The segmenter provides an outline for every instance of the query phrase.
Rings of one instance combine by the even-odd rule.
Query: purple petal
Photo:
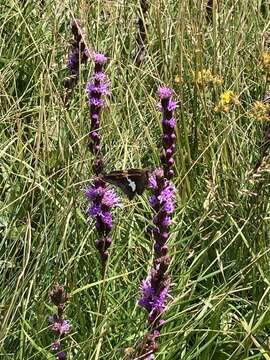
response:
[[[66,354],[63,352],[59,352],[57,355],[56,360],[66,360]]]
[[[169,119],[165,118],[162,121],[163,126],[168,127],[172,129],[175,128],[176,124],[176,119],[173,117]]]
[[[59,319],[53,323],[51,329],[56,332],[60,334],[60,335],[65,334],[67,334],[70,330],[70,325],[68,320],[63,320]]]
[[[93,78],[92,76],[92,80],[100,82],[105,82],[107,78],[106,74],[101,71],[99,72],[94,73]]]
[[[168,88],[169,87],[162,86],[161,88],[160,86],[157,92],[158,97],[161,99],[169,98],[171,97],[173,93],[172,89]]]
[[[108,59],[104,54],[98,53],[94,53],[93,55],[93,59],[95,63],[102,64],[106,63]]]
[[[102,200],[102,204],[109,208],[112,208],[118,205],[119,205],[119,199],[114,191],[107,188],[106,187],[106,191],[104,193]]]
[[[101,215],[101,217],[102,221],[107,228],[111,229],[112,227],[112,216],[110,212],[103,212]]]
[[[105,95],[109,94],[109,83],[107,82],[102,82],[99,84],[94,83],[92,82],[88,82],[86,88],[87,93],[88,93],[90,97],[92,93],[96,93],[98,94]]]
[[[93,97],[89,98],[89,104],[97,107],[102,107],[104,104],[104,100],[102,99],[97,98]]]
[[[176,109],[177,107],[177,102],[176,102],[172,100],[170,100],[167,108],[169,111],[172,111]]]
[[[92,204],[88,209],[88,212],[90,217],[95,218],[97,216],[102,214],[102,209],[100,204],[97,204],[96,203]]]

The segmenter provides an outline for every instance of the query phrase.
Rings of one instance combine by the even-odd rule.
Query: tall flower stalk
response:
[[[81,23],[78,19],[74,19],[71,24],[71,31],[73,35],[73,40],[71,44],[71,47],[67,63],[67,67],[69,71],[69,76],[65,79],[64,86],[67,92],[66,92],[64,101],[67,102],[68,96],[76,85],[79,79],[79,72],[81,64],[86,64],[89,56],[89,54],[85,40],[85,35]]]
[[[69,294],[65,290],[63,286],[56,284],[49,293],[49,296],[54,305],[57,307],[57,313],[49,317],[50,327],[54,333],[56,337],[51,346],[51,350],[56,353],[56,360],[63,360],[67,359],[66,353],[63,351],[61,351],[63,338],[70,332],[70,324],[68,320],[66,320],[64,314],[66,302],[67,302],[69,298]]]
[[[176,121],[173,115],[173,113],[177,106],[177,104],[172,98],[173,93],[171,89],[167,87],[160,87],[158,90],[158,96],[160,100],[158,104],[158,108],[162,113],[163,140],[163,151],[161,155],[161,161],[163,168],[164,172],[164,176],[168,179],[170,179],[174,176],[174,172],[172,168],[174,164],[173,156],[175,149],[175,142],[176,136],[175,131]]]
[[[100,178],[95,178],[92,185],[87,188],[85,193],[88,200],[90,204],[88,210],[88,215],[95,220],[96,229],[99,237],[97,241],[96,239],[95,245],[100,254],[102,269],[102,273],[104,274],[108,257],[108,248],[110,247],[112,240],[109,235],[113,226],[113,221],[111,211],[114,207],[118,205],[118,199],[114,191],[108,188],[104,182]]]
[[[94,157],[92,167],[95,177],[91,185],[86,190],[85,194],[89,203],[88,212],[89,217],[94,219],[97,232],[99,237],[95,244],[101,258],[102,272],[104,275],[108,256],[108,249],[112,241],[109,235],[113,225],[111,210],[118,205],[118,199],[113,190],[109,189],[103,180],[99,176],[103,170],[103,161],[101,151],[101,144],[100,123],[101,113],[104,106],[104,97],[109,94],[109,83],[105,74],[103,68],[107,61],[107,57],[99,53],[94,53],[93,58],[95,65],[93,76],[87,84],[86,89],[90,113],[90,123],[91,121],[88,143],[88,148]]]
[[[158,94],[160,101],[158,105],[163,115],[162,121],[163,131],[163,152],[161,156],[161,160],[163,167],[154,171],[149,179],[149,186],[152,192],[149,202],[154,212],[153,221],[153,227],[151,232],[154,242],[154,258],[152,268],[147,278],[141,282],[141,297],[138,304],[148,311],[148,332],[138,350],[141,359],[152,360],[158,347],[157,340],[164,322],[162,315],[166,309],[166,303],[168,296],[170,284],[170,278],[168,273],[168,269],[171,259],[168,253],[168,242],[171,220],[175,205],[175,190],[174,186],[170,181],[174,174],[172,167],[174,162],[173,155],[175,148],[175,128],[176,122],[173,116],[173,111],[177,106],[176,102],[172,100],[172,90],[166,87],[159,87]]]
[[[93,170],[94,174],[98,176],[102,172],[103,168],[103,162],[100,151],[101,147],[100,121],[101,113],[105,103],[104,97],[109,94],[109,83],[106,75],[103,70],[103,68],[107,61],[107,57],[102,54],[98,53],[93,53],[93,59],[95,64],[94,73],[92,77],[88,83],[87,82],[86,90],[88,97],[88,102],[90,113],[90,120],[91,124],[89,136],[88,145],[90,151],[94,156],[93,166]]]
[[[135,57],[135,62],[137,66],[140,66],[143,61],[145,57],[147,41],[147,29],[145,23],[147,14],[150,6],[149,1],[150,0],[140,0],[140,8],[141,6],[140,13],[138,19],[138,32],[136,40],[137,46]]]

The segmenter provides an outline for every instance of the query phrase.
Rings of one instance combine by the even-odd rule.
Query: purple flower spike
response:
[[[171,259],[168,255],[168,241],[170,233],[170,227],[175,206],[175,187],[170,181],[174,174],[172,167],[174,164],[173,156],[175,148],[175,142],[176,136],[175,132],[176,120],[173,116],[173,112],[176,108],[177,104],[172,98],[173,93],[172,89],[163,86],[159,88],[157,94],[160,100],[157,108],[162,112],[163,142],[163,151],[161,158],[162,168],[156,169],[149,178],[149,187],[152,191],[149,201],[154,213],[153,220],[153,224],[148,228],[148,232],[154,241],[154,259],[151,271],[147,278],[141,282],[141,298],[137,303],[148,311],[148,331],[141,345],[137,350],[137,358],[152,360],[155,358],[154,355],[158,347],[157,341],[164,323],[161,317],[166,309],[166,305],[170,284],[168,269]]]
[[[86,93],[87,93],[90,112],[91,126],[89,136],[89,140],[88,144],[89,148],[92,153],[96,158],[93,164],[93,169],[94,173],[98,176],[102,172],[103,168],[103,162],[100,156],[100,149],[101,137],[99,133],[100,123],[100,117],[102,109],[105,103],[104,96],[109,95],[109,87],[110,85],[104,72],[103,71],[103,66],[108,60],[106,56],[102,54],[98,53],[94,53],[92,57],[95,63],[94,73],[92,77],[86,86]]]
[[[99,240],[96,241],[95,245],[100,254],[103,270],[105,267],[108,256],[108,252],[107,249],[110,247],[112,240],[109,236],[109,234],[113,226],[113,221],[112,217],[111,210],[117,206],[119,206],[119,200],[117,196],[113,190],[109,189],[105,183],[100,179],[98,178],[94,180],[93,185],[92,185],[86,189],[85,194],[89,202],[88,212],[89,216],[95,220],[96,224],[96,228],[99,235]]]
[[[151,322],[156,320],[155,317],[161,314],[165,309],[166,308],[165,303],[166,299],[168,295],[168,286],[164,287],[162,290],[158,289],[157,288],[153,282],[153,278],[148,278],[142,282],[141,287],[142,297],[139,301],[139,305],[145,308],[149,313],[149,318]],[[154,314],[154,318],[152,318],[153,316]]]
[[[81,23],[77,18],[71,24],[71,30],[73,34],[74,38],[70,51],[67,62],[67,67],[69,71],[70,75],[65,81],[64,85],[66,89],[71,90],[77,83],[79,78],[79,74],[80,64],[86,64],[89,56],[85,42],[85,35]]]
[[[174,171],[173,171],[172,167],[174,163],[173,155],[175,148],[175,141],[176,137],[175,132],[176,121],[173,116],[173,112],[176,108],[177,104],[172,98],[173,92],[171,88],[165,87],[159,87],[157,94],[160,99],[160,103],[158,105],[158,109],[162,112],[163,116],[162,122],[163,130],[163,144],[164,150],[161,156],[161,160],[163,167],[164,171],[164,175],[167,179],[171,179],[174,175]]]
[[[62,360],[66,358],[66,354],[60,351],[61,349],[61,343],[67,333],[68,334],[70,331],[70,324],[68,320],[64,319],[64,315],[65,305],[68,300],[69,300],[70,296],[66,291],[64,287],[56,283],[49,292],[49,296],[54,305],[57,306],[57,313],[49,317],[49,322],[51,323],[50,328],[56,335],[57,337],[51,345],[51,351],[57,352],[56,359]]]
[[[164,169],[156,169],[149,178],[149,187],[152,191],[152,195],[149,199],[150,204],[154,211],[153,226],[151,226],[150,233],[154,240],[154,262],[150,273],[146,279],[141,282],[141,297],[138,304],[147,310],[148,314],[148,326],[149,330],[144,341],[142,348],[138,349],[138,354],[144,359],[154,359],[154,352],[158,349],[157,340],[160,335],[160,331],[164,323],[161,317],[166,309],[166,303],[170,285],[170,281],[168,273],[168,269],[171,259],[168,255],[168,246],[167,242],[169,237],[169,230],[171,223],[171,218],[175,205],[175,187],[164,175]],[[162,88],[161,92],[164,96],[171,93],[167,88]]]

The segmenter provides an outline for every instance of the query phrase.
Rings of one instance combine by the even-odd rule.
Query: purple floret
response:
[[[98,155],[100,152],[100,148],[101,136],[96,136],[99,134],[100,124],[100,115],[105,103],[104,96],[109,95],[109,88],[110,84],[107,80],[106,76],[103,71],[103,66],[106,62],[107,58],[104,54],[94,53],[93,58],[95,65],[94,73],[92,77],[86,86],[86,91],[90,110],[91,126],[89,136],[89,141],[88,146],[93,155]],[[93,168],[94,172],[97,176],[103,167],[103,162],[99,157],[99,163],[97,167],[94,161]]]
[[[75,19],[77,20],[72,21],[71,28],[74,38],[68,57],[67,63],[67,67],[69,71],[70,75],[65,81],[65,89],[71,90],[77,83],[79,78],[79,74],[80,64],[84,64],[88,61],[89,56],[84,39],[82,26],[79,20]]]
[[[102,83],[98,84],[92,82],[88,82],[87,85],[86,89],[87,93],[93,95],[93,93],[103,95],[108,95],[109,93],[109,85],[111,85],[107,82]]]
[[[162,120],[163,132],[163,145],[164,149],[161,158],[162,166],[163,164],[164,174],[167,179],[171,179],[174,174],[172,167],[174,164],[173,154],[175,149],[175,141],[176,137],[175,132],[176,120],[173,116],[173,112],[177,106],[177,102],[172,99],[173,91],[169,88],[165,87],[161,87],[158,91],[158,95],[161,102],[157,104],[159,110],[162,112],[163,116]]]
[[[105,190],[102,199],[102,204],[108,208],[112,208],[119,205],[119,199],[115,192],[112,190],[108,188],[106,188],[106,192]]]
[[[66,353],[64,352],[59,352],[57,355],[56,360],[66,360]]]
[[[52,344],[51,346],[51,350],[54,351],[59,351],[61,347],[60,341],[59,340],[55,340]]]
[[[158,97],[161,99],[170,98],[172,96],[173,92],[170,88],[163,86],[161,88],[160,86],[157,92]]]
[[[154,360],[155,358],[154,354],[149,354],[151,355],[147,355],[147,357],[143,360]]]
[[[103,72],[95,72],[93,75],[92,80],[95,81],[102,82],[100,83],[106,82],[107,78],[106,74]]]
[[[168,111],[171,111],[169,112],[174,111],[177,107],[177,102],[176,102],[172,100],[170,100],[168,104],[168,108],[167,106]]]
[[[59,318],[57,317],[59,316],[54,316],[53,319],[54,320],[49,322],[52,322],[51,329],[56,332],[60,335],[66,334],[70,332],[70,325],[68,320],[63,320]]]
[[[111,211],[114,207],[119,206],[119,200],[115,192],[109,188],[103,181],[98,178],[94,180],[93,184],[86,189],[85,194],[89,202],[88,212],[89,216],[95,220],[95,225],[99,235],[100,239],[96,241],[95,245],[99,252],[103,262],[107,261],[108,255],[107,249],[111,244],[111,238],[107,236],[111,230],[113,226],[113,220],[112,216]]]
[[[164,118],[162,121],[162,125],[165,127],[170,127],[168,128],[174,129],[176,125],[176,119],[173,117],[169,119]]]
[[[104,185],[95,184],[90,186],[86,189],[85,194],[88,199],[92,203],[90,208],[93,207],[93,210],[91,210],[92,216],[100,215],[104,209],[110,209],[119,205],[119,199],[116,194],[112,189],[110,189],[105,185]]]
[[[174,208],[175,198],[175,189],[174,185],[167,180],[168,179],[162,177],[163,171],[160,169],[158,169],[154,172],[153,172],[149,179],[149,185],[152,190],[154,190],[154,194],[149,199],[150,205],[156,209],[157,205],[159,211],[163,210],[169,214],[173,212]]]
[[[164,287],[162,290],[158,289],[158,290],[154,289],[153,286],[151,277],[146,278],[148,279],[142,281],[141,288],[142,297],[139,301],[139,305],[143,307],[148,311],[149,315],[149,317],[152,321],[164,311],[166,307],[165,303],[168,296],[168,292],[169,286]],[[154,316],[154,318],[151,317]]]
[[[93,56],[93,61],[96,63],[100,64],[104,64],[106,63],[108,59],[104,54],[98,53],[94,53]]]
[[[99,108],[103,107],[104,103],[104,100],[99,98],[92,97],[90,98],[89,99],[89,104],[92,106]]]

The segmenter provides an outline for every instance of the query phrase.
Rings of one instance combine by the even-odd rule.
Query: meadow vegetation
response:
[[[53,337],[47,317],[55,311],[47,293],[56,282],[65,285],[70,295],[65,314],[72,327],[63,344],[69,360],[132,359],[132,352],[147,331],[147,312],[138,305],[141,283],[151,268],[154,244],[144,231],[151,223],[152,212],[146,192],[130,201],[119,190],[122,206],[114,211],[113,239],[105,277],[101,275],[100,258],[94,243],[98,233],[86,213],[85,187],[91,182],[93,157],[86,145],[90,127],[89,111],[85,87],[93,71],[92,60],[81,66],[78,84],[74,87],[68,105],[63,100],[65,79],[68,75],[67,60],[72,36],[69,23],[78,17],[84,28],[89,48],[109,56],[106,74],[111,83],[111,94],[107,97],[101,120],[102,148],[106,171],[133,168],[155,168],[160,165],[159,155],[161,143],[161,116],[156,106],[156,93],[159,86],[166,85],[174,90],[174,99],[179,102],[175,114],[177,121],[174,183],[177,189],[176,204],[169,242],[171,287],[156,359],[177,360],[270,359],[270,200],[270,145],[269,105],[262,101],[269,88],[270,56],[270,6],[267,0],[213,1],[211,16],[204,0],[152,0],[144,20],[146,26],[147,50],[141,64],[135,61],[138,28],[137,22],[142,13],[140,2],[123,0],[35,1],[3,0],[0,5],[0,127],[1,135],[0,270],[0,360],[55,359],[50,349]]]

